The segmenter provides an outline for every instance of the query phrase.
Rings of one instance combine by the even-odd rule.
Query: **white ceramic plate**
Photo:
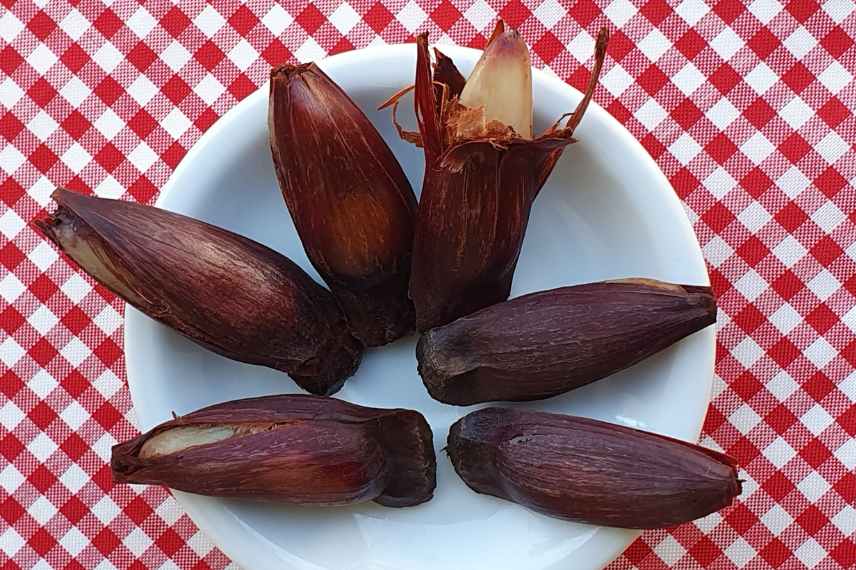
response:
[[[538,515],[513,504],[471,492],[456,476],[442,450],[449,425],[472,409],[447,406],[430,400],[417,374],[414,353],[415,337],[367,353],[360,370],[335,397],[370,406],[415,408],[432,424],[438,456],[438,484],[434,500],[415,508],[391,509],[372,504],[338,509],[319,509],[209,498],[176,492],[175,496],[192,518],[229,556],[246,569],[353,570],[430,570],[463,568],[500,570],[599,569],[614,558],[637,536],[637,532],[567,523]],[[558,286],[628,276],[643,276],[690,284],[708,284],[705,265],[694,234],[677,197],[653,161],[627,131],[601,108],[592,105],[576,134],[580,142],[568,148],[534,206],[511,296]],[[241,102],[214,125],[188,153],[159,197],[158,206],[199,218],[247,236],[284,253],[320,281],[304,253],[276,184],[266,137],[267,87]],[[238,398],[299,391],[287,375],[269,369],[233,362],[207,351],[129,307],[126,314],[125,342],[130,389],[142,431],[169,418],[210,404]],[[709,401],[714,359],[714,331],[711,326],[627,371],[566,395],[522,407],[590,416],[696,442]],[[376,105],[413,79],[416,49],[412,44],[348,52],[322,61],[321,66],[350,94],[383,133],[418,192],[423,168],[422,151],[398,140],[387,112],[375,112]],[[575,106],[581,94],[552,76],[535,71],[536,127],[542,129]],[[480,52],[444,45],[464,73],[468,73]],[[400,108],[406,120],[410,105]]]

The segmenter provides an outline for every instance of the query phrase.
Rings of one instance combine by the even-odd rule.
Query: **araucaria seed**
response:
[[[669,527],[700,518],[729,505],[742,492],[735,461],[724,454],[672,438],[586,418],[502,408],[486,408],[470,413],[450,428],[447,451],[457,473],[473,491],[512,501],[543,514],[571,521],[616,527],[646,529]]]
[[[424,333],[416,347],[421,377],[432,397],[445,403],[463,405],[492,401],[520,401],[547,398],[575,389],[629,367],[715,322],[717,310],[710,287],[671,284],[648,279],[628,279],[566,287],[534,293],[496,304]]]
[[[402,168],[376,129],[348,95],[314,64],[280,66],[271,72],[269,107],[269,137],[275,169],[282,193],[309,259],[330,287],[346,314],[354,334],[368,346],[384,345],[414,330],[414,309],[407,292],[410,271],[416,199]]]
[[[193,341],[217,353],[239,361],[271,367],[288,373],[301,387],[315,394],[328,395],[337,391],[358,366],[364,348],[351,336],[344,316],[332,295],[284,256],[252,240],[197,220],[153,207],[122,201],[89,197],[65,190],[57,190],[53,196],[59,207],[53,215],[36,222],[37,227],[88,274],[142,312],[180,332]]]
[[[416,328],[422,332],[508,298],[532,204],[566,146],[574,142],[572,136],[591,99],[605,55],[608,35],[605,29],[598,35],[591,81],[584,96],[566,123],[559,122],[542,134],[533,137],[532,123],[533,101],[529,52],[519,35],[499,22],[471,76],[465,81],[450,59],[437,50],[437,64],[431,69],[427,33],[417,37],[417,60],[414,99],[419,132],[407,132],[396,123],[401,137],[422,147],[426,163],[414,237],[410,293],[416,309]],[[382,106],[397,106],[404,89]]]
[[[249,497],[306,505],[335,506],[371,501],[390,507],[412,506],[430,500],[434,489],[436,464],[431,430],[423,416],[413,410],[368,408],[330,398],[301,395],[282,395],[238,400],[214,405],[166,422],[132,440],[113,447],[111,464],[114,480],[119,483],[157,484],[196,494],[227,497]]]

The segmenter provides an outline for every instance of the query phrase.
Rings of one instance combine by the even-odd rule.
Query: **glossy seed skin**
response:
[[[696,519],[728,506],[742,492],[734,460],[723,454],[686,442],[621,426],[579,417],[494,407],[471,412],[450,428],[447,451],[457,473],[472,490],[517,503],[540,513],[565,520],[604,526],[641,529],[667,528]]]
[[[213,496],[255,498],[305,505],[336,506],[372,501],[391,507],[413,506],[431,499],[436,482],[436,465],[431,430],[422,415],[412,410],[368,408],[330,398],[302,395],[281,395],[232,401],[208,407],[164,423],[130,441],[114,446],[111,467],[115,482],[157,484],[192,493]],[[234,435],[213,442],[194,445],[163,455],[146,455],[146,443],[173,430],[208,429],[229,429]]]
[[[546,150],[525,145],[516,145],[508,150],[499,151],[487,142],[472,142],[449,154],[443,162],[434,163],[426,167],[414,248],[414,261],[410,285],[410,293],[416,306],[417,329],[421,331],[448,323],[457,318],[508,298],[535,194],[539,187],[537,174],[547,155]]]
[[[523,401],[547,398],[570,391],[629,367],[715,322],[717,309],[710,287],[669,284],[652,280],[627,280],[622,282],[606,282],[564,287],[523,296],[491,306],[424,333],[417,344],[418,369],[432,398],[448,404],[465,405],[493,401]]]
[[[364,348],[348,331],[346,319],[332,295],[286,257],[248,238],[191,218],[157,208],[121,201],[91,197],[60,189],[53,196],[59,207],[54,214],[36,223],[37,227],[88,274],[138,309],[212,351],[238,361],[267,366],[288,373],[304,390],[323,395],[334,393],[357,368]]]
[[[384,345],[412,331],[414,327],[414,309],[407,292],[410,273],[416,198],[402,169],[386,143],[369,120],[348,95],[314,64],[280,66],[271,72],[269,107],[269,135],[273,159],[279,185],[309,259],[336,296],[347,316],[354,334],[367,346]]]

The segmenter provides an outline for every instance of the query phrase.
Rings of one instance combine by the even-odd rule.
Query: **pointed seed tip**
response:
[[[286,62],[271,68],[270,73],[270,79],[272,80],[281,78],[287,81],[296,75],[298,75],[306,71],[317,68],[316,64],[313,62],[295,64]]]
[[[505,25],[503,20],[499,19],[496,23],[489,39],[488,40],[486,45],[490,45],[495,39],[505,31]]]
[[[65,188],[59,187],[54,190],[51,196],[54,202],[60,207],[71,207],[69,202],[81,199],[85,200],[91,198],[97,198],[95,194],[89,195],[76,191]]]
[[[604,59],[610,36],[608,28],[604,27],[599,31],[596,42],[595,49],[595,60]]]
[[[47,237],[50,238],[52,233],[52,222],[53,218],[49,215],[41,218],[34,219],[32,223],[39,231]]]

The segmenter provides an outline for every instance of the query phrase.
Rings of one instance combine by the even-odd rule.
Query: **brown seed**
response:
[[[133,203],[89,197],[65,190],[57,190],[53,196],[59,207],[53,215],[36,222],[37,227],[88,274],[145,314],[167,325],[214,352],[239,361],[271,367],[288,373],[302,388],[317,394],[331,394],[338,390],[359,364],[363,346],[348,333],[346,320],[331,294],[286,257],[256,242],[223,229],[172,212]]]
[[[414,329],[414,310],[407,293],[410,270],[416,198],[400,165],[376,129],[348,95],[314,64],[280,66],[271,72],[269,107],[269,136],[275,168],[280,187],[309,259],[330,287],[345,311],[355,335],[368,346],[387,344]]]
[[[130,441],[114,446],[111,464],[114,480],[119,483],[157,484],[197,494],[230,497],[252,497],[308,505],[343,505],[369,501],[392,507],[412,506],[431,499],[435,485],[435,458],[431,430],[422,415],[412,410],[367,408],[334,399],[303,395],[283,395],[232,401],[208,407],[164,423]]]
[[[716,305],[709,287],[677,285],[650,280],[623,280],[566,287],[530,294],[494,305],[423,334],[417,346],[418,367],[424,383],[433,398],[445,403],[463,405],[492,401],[522,401],[546,398],[567,392],[631,366],[697,331],[714,323],[716,319]]]
[[[604,28],[598,38],[591,82],[580,104],[565,125],[558,123],[533,139],[531,70],[527,48],[518,35],[499,23],[472,75],[465,83],[450,59],[438,52],[437,64],[432,72],[426,33],[417,37],[417,64],[414,94],[419,132],[407,132],[396,123],[401,137],[424,148],[426,165],[414,239],[410,294],[416,308],[416,326],[420,332],[507,299],[533,202],[564,149],[575,140],[571,138],[590,101],[605,54],[608,35]],[[396,106],[405,89],[382,106]]]
[[[646,529],[670,527],[699,518],[729,505],[742,492],[735,462],[728,456],[687,442],[604,422],[578,417],[500,408],[485,408],[469,414],[451,426],[447,450],[456,472],[473,491],[512,501],[546,515],[571,521],[616,527]]]

